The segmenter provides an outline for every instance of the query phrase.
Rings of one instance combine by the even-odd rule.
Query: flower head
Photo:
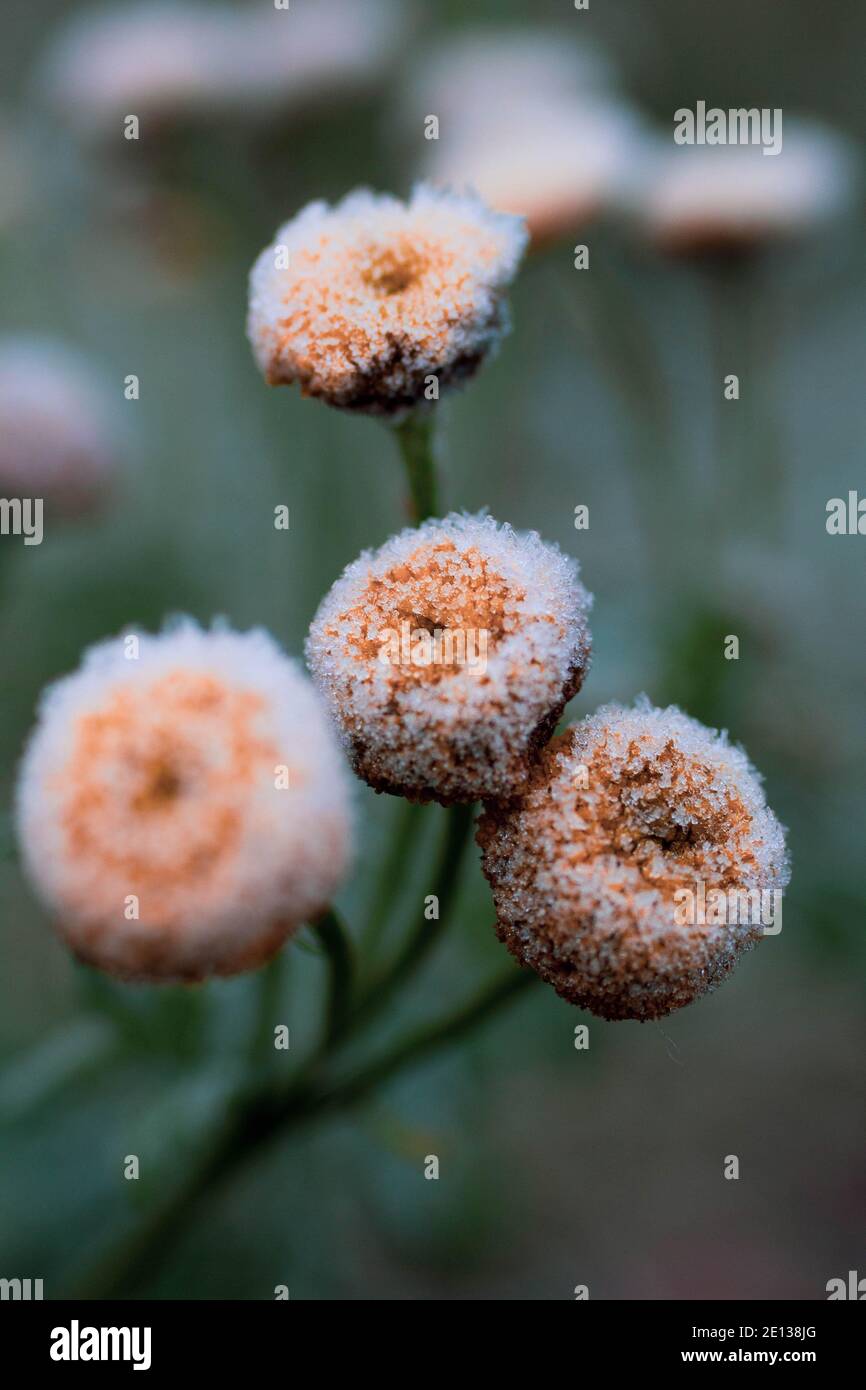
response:
[[[29,875],[64,938],[80,958],[123,978],[186,981],[255,967],[275,952],[293,929],[327,904],[347,865],[350,826],[345,772],[336,743],[308,680],[264,631],[204,630],[185,619],[156,636],[127,634],[89,649],[78,671],[46,690],[20,772],[17,803],[18,834]]]
[[[442,139],[455,129],[463,134],[500,127],[504,121],[515,128],[524,115],[542,102],[563,108],[572,103],[589,101],[610,91],[616,78],[606,54],[589,43],[565,43],[560,33],[528,26],[498,27],[486,25],[480,29],[461,29],[457,36],[445,39],[412,71],[407,93],[407,120],[431,113],[438,116]],[[519,114],[514,121],[510,118],[513,111]]]
[[[659,1018],[716,987],[731,970],[741,952],[757,943],[789,875],[783,828],[767,806],[759,778],[742,751],[674,708],[655,709],[643,697],[634,708],[608,705],[549,743],[526,790],[512,802],[488,807],[478,827],[484,870],[492,887],[498,917],[497,932],[514,955],[535,970],[565,998],[608,1019]]]
[[[423,401],[432,377],[441,389],[468,379],[497,344],[508,326],[504,292],[515,273],[526,242],[521,220],[492,212],[475,197],[435,191],[420,184],[407,203],[359,189],[334,207],[316,201],[278,230],[274,244],[261,253],[251,273],[248,331],[257,362],[270,384],[299,382],[303,393],[347,409],[394,416]]]
[[[334,100],[371,82],[389,56],[401,17],[390,0],[330,0],[321,4],[256,9],[202,0],[139,0],[110,11],[101,8],[74,15],[53,37],[38,70],[38,86],[43,96],[81,132],[120,131],[122,119],[131,112],[149,124],[227,112],[256,114],[271,109],[302,109],[322,95]]]
[[[576,231],[626,198],[642,148],[642,131],[636,118],[626,107],[608,100],[591,106],[588,102],[559,102],[538,94],[534,102],[519,114],[511,108],[506,132],[494,126],[473,129],[438,143],[426,171],[432,182],[475,188],[493,208],[524,216],[534,244]]]
[[[437,185],[474,189],[492,208],[525,217],[533,243],[571,233],[618,201],[638,159],[641,128],[636,117],[614,91],[612,71],[602,54],[590,46],[564,43],[561,36],[544,29],[523,28],[471,31],[445,43],[414,73],[411,88],[416,122],[421,111],[435,114],[439,122],[438,140],[429,142],[423,174]]]
[[[759,144],[685,145],[667,149],[648,162],[642,188],[640,215],[648,236],[664,249],[676,254],[739,253],[755,250],[767,241],[795,236],[842,213],[853,198],[858,180],[858,164],[849,141],[818,124],[800,120],[786,121],[782,147],[775,155],[767,155]]]
[[[115,425],[105,391],[89,363],[70,350],[49,340],[13,336],[0,340],[0,494],[9,497],[40,497],[63,513],[75,513],[92,508],[101,500],[116,471],[119,451]]]
[[[321,604],[307,640],[307,658],[358,774],[377,790],[446,803],[506,795],[525,781],[532,756],[550,734],[565,704],[580,687],[589,664],[590,638],[587,622],[591,599],[579,580],[577,563],[533,533],[520,534],[486,516],[454,515],[400,533],[375,552],[365,552],[348,567]]]

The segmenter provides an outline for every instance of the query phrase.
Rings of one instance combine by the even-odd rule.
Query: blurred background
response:
[[[236,5],[230,42],[221,5],[84,5],[35,0],[2,18],[0,138],[0,287],[3,345],[48,340],[87,366],[107,462],[85,505],[48,504],[42,545],[1,537],[2,807],[43,685],[76,666],[83,647],[134,622],[154,629],[172,611],[266,627],[296,655],[320,598],[347,562],[403,524],[406,499],[395,448],[381,425],[263,385],[245,339],[247,271],[278,225],[314,197],[336,198],[360,183],[405,195],[418,175],[458,168],[484,191],[487,159],[563,111],[588,115],[558,167],[549,143],[538,235],[513,293],[513,333],[471,386],[442,404],[446,501],[538,531],[578,557],[594,595],[594,668],[569,717],[644,691],[734,735],[765,776],[769,803],[789,828],[794,871],[780,936],[763,943],[719,992],[657,1025],[609,1024],[577,1013],[539,984],[469,1038],[403,1074],[351,1114],[336,1114],[271,1146],[218,1191],[137,1294],[173,1298],[271,1298],[276,1284],[305,1299],[567,1299],[584,1283],[593,1299],[824,1298],[826,1280],[863,1265],[866,1189],[864,1110],[863,605],[866,539],[826,532],[827,501],[866,486],[866,257],[858,177],[866,110],[866,11],[857,1],[747,0],[698,9],[688,0],[621,0],[577,13],[567,0],[440,0],[369,8],[359,0],[293,0],[288,14],[261,0]],[[255,982],[245,978],[195,991],[121,989],[76,966],[52,933],[6,846],[0,873],[0,1276],[44,1278],[46,1297],[63,1297],[159,1201],[218,1118],[251,1026]],[[740,185],[700,192],[684,237],[664,237],[649,211],[667,176],[674,110],[696,104],[770,107],[820,123],[828,143],[788,186],[774,171],[758,211],[730,224]],[[463,998],[508,965],[473,852],[445,942],[365,1044],[371,1048]],[[360,853],[341,905],[356,929],[376,904],[376,875],[401,807],[358,786]],[[422,914],[443,813],[425,808],[418,851],[404,862],[378,943],[384,954]],[[299,1061],[320,1012],[323,964],[303,940],[284,954],[280,1007]],[[534,161],[522,147],[499,203],[532,214]],[[122,1181],[123,1156],[140,1155],[143,1179]],[[723,401],[725,374],[740,375],[740,401]],[[122,138],[128,113],[141,113],[140,139]],[[273,529],[276,505],[290,506],[290,531]],[[427,1154],[440,1156],[439,1182],[422,1177]],[[575,245],[590,247],[590,269],[574,269]],[[440,117],[440,141],[424,140],[428,114]],[[740,1157],[740,1181],[722,1177],[729,1154]],[[576,1024],[589,1023],[589,1050],[574,1047]],[[274,27],[301,24],[282,52]],[[728,635],[740,637],[739,660],[724,660]],[[589,528],[574,529],[577,506],[589,507]]]

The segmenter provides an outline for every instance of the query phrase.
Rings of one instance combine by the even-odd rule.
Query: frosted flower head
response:
[[[589,664],[590,638],[587,622],[591,599],[579,580],[577,563],[533,533],[521,534],[487,516],[452,515],[400,533],[375,552],[367,551],[348,567],[320,605],[307,640],[307,660],[332,714],[357,774],[377,790],[448,803],[505,795],[525,781],[532,757],[550,734],[565,704],[580,687]]]
[[[503,128],[483,126],[434,144],[427,172],[430,179],[457,187],[472,186],[492,207],[525,217],[533,243],[540,243],[573,232],[627,199],[644,149],[641,125],[627,107],[612,103],[558,102],[540,94],[524,111],[511,110]]]
[[[154,981],[191,980],[253,968],[271,956],[295,928],[327,905],[347,866],[350,832],[347,781],[342,758],[309,680],[262,629],[240,634],[219,626],[207,631],[184,619],[155,636],[129,633],[90,648],[78,670],[47,689],[21,766],[17,797],[17,830],[27,872],[62,936],[80,959],[123,978]]]
[[[336,99],[371,82],[387,61],[400,28],[400,15],[390,0],[316,0],[278,10],[273,4],[258,8],[213,3],[209,0],[145,0],[108,9],[103,6],[73,16],[50,41],[36,76],[41,96],[86,135],[112,129],[119,135],[124,116],[134,113],[147,124],[221,113],[256,113],[269,109],[301,110],[321,95]]]
[[[766,804],[761,782],[743,751],[674,708],[656,709],[643,696],[632,709],[608,704],[549,743],[526,791],[512,802],[488,807],[478,827],[484,870],[493,890],[499,936],[519,960],[534,969],[566,999],[607,1019],[654,1019],[685,1005],[723,982],[741,953],[760,939],[789,877],[783,829]]]
[[[103,384],[89,363],[71,350],[50,340],[12,336],[0,339],[0,497],[40,498],[61,514],[73,514],[94,508],[103,498],[116,473],[119,452],[116,424]]]
[[[647,235],[661,247],[674,254],[691,255],[750,252],[771,240],[795,237],[843,213],[854,198],[859,180],[858,160],[849,141],[815,123],[792,120],[784,122],[782,149],[775,155],[764,154],[761,145],[684,145],[665,149],[649,162],[641,196],[640,216]]]
[[[505,290],[513,278],[525,246],[526,235],[520,219],[495,213],[476,198],[417,186],[408,202],[358,189],[334,207],[316,201],[279,229],[273,244],[260,254],[251,272],[248,332],[257,362],[270,384],[299,382],[302,392],[346,409],[394,417],[423,401],[433,376],[440,390],[467,380],[499,342],[508,326]]]

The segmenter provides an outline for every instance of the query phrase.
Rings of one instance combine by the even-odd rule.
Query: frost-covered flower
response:
[[[432,377],[440,390],[468,379],[500,341],[509,324],[504,292],[515,273],[527,239],[520,219],[492,212],[474,196],[460,196],[418,185],[408,203],[361,189],[333,207],[316,201],[279,229],[274,242],[259,255],[251,274],[248,331],[256,359],[269,384],[299,382],[302,392],[342,408],[394,416],[431,396]]]
[[[162,981],[231,974],[257,966],[272,955],[298,925],[327,905],[348,864],[350,829],[345,764],[308,679],[262,629],[240,634],[222,626],[204,631],[190,620],[180,620],[156,636],[129,633],[90,648],[77,672],[48,687],[21,767],[17,797],[18,834],[28,874],[64,938],[79,958],[123,978]]]
[[[114,8],[98,7],[73,16],[52,38],[36,74],[38,91],[78,129],[87,133],[119,128],[126,114],[161,122],[219,112],[255,114],[266,109],[301,109],[321,95],[336,100],[373,80],[389,57],[400,28],[400,12],[390,0],[317,0],[280,9],[270,4],[260,9],[201,0],[139,0]]]
[[[577,563],[534,533],[520,534],[486,516],[452,515],[400,533],[375,552],[367,551],[348,567],[321,604],[306,641],[309,666],[335,720],[356,772],[377,790],[447,803],[508,794],[524,782],[533,755],[550,735],[563,708],[580,687],[589,664],[590,638],[587,620],[591,599],[579,580]]]
[[[844,137],[816,123],[793,119],[784,123],[782,148],[774,155],[766,155],[760,145],[743,144],[666,146],[647,162],[641,188],[639,214],[647,235],[663,249],[681,255],[751,251],[769,240],[796,236],[843,213],[855,196],[860,176],[859,163],[852,144]]]
[[[0,339],[0,496],[40,498],[63,515],[89,510],[101,501],[116,472],[119,452],[117,424],[103,384],[89,362],[73,351],[51,340],[16,335]]]
[[[499,936],[519,960],[536,971],[565,998],[607,1019],[653,1019],[685,1005],[723,982],[741,952],[753,946],[779,917],[779,897],[789,878],[783,829],[766,803],[760,780],[743,751],[674,708],[656,709],[643,696],[632,709],[609,704],[549,743],[526,790],[512,802],[488,806],[478,828],[484,870],[493,890]]]

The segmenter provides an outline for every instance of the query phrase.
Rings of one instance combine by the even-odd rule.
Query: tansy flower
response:
[[[561,34],[544,28],[484,26],[480,29],[464,29],[436,45],[431,54],[413,67],[406,85],[403,120],[419,122],[436,115],[439,139],[451,140],[457,131],[461,136],[502,126],[517,127],[510,114],[515,109],[521,116],[542,102],[559,106],[601,98],[611,90],[615,77],[607,56],[590,44],[564,41]]]
[[[400,13],[390,0],[324,0],[277,9],[272,3],[261,10],[201,0],[146,0],[109,10],[99,8],[74,15],[52,38],[36,77],[41,95],[83,133],[96,133],[113,128],[119,134],[124,116],[135,113],[146,124],[206,115],[260,113],[272,109],[302,109],[318,98],[339,99],[366,85],[380,73],[400,32]]]
[[[116,472],[119,452],[116,424],[103,386],[88,363],[74,352],[49,340],[12,336],[0,340],[0,496],[42,499],[59,514],[73,514],[90,509],[101,501]]]
[[[608,101],[592,105],[585,102],[558,102],[540,94],[524,109],[509,107],[507,117],[497,125],[479,127],[432,144],[426,174],[433,182],[476,189],[493,208],[524,216],[534,245],[574,232],[627,199],[641,157],[643,136],[638,120],[625,106]]]
[[[412,120],[417,125],[436,116],[437,139],[425,142],[424,176],[439,185],[472,188],[493,208],[525,217],[534,244],[575,231],[620,200],[638,161],[641,131],[636,117],[613,91],[611,70],[602,55],[590,46],[572,44],[545,30],[522,29],[470,32],[442,45],[411,77]]]
[[[147,0],[110,9],[99,7],[75,14],[53,34],[35,76],[39,94],[77,129],[89,134],[113,127],[119,137],[125,116],[132,114],[145,122],[170,119],[209,109],[220,96],[222,72],[225,66],[226,29],[230,13],[223,5],[184,0],[169,5],[163,0]]]
[[[610,704],[550,742],[527,788],[514,800],[487,808],[478,828],[484,871],[493,889],[499,936],[519,960],[534,969],[566,999],[607,1019],[655,1019],[685,1005],[724,981],[742,951],[753,946],[778,916],[779,899],[789,877],[783,829],[766,804],[759,777],[742,751],[675,708],[654,709],[644,697],[632,709]]]
[[[682,145],[657,151],[655,159],[647,161],[640,199],[640,215],[646,234],[664,250],[683,255],[751,252],[771,240],[797,236],[843,213],[854,197],[859,179],[858,162],[848,140],[817,124],[793,119],[784,123],[782,149],[774,155],[765,154],[761,145]]]
[[[448,803],[507,794],[524,782],[532,756],[549,736],[566,703],[580,687],[589,664],[590,638],[587,622],[591,599],[579,580],[577,563],[533,533],[520,534],[486,516],[452,515],[400,533],[375,552],[367,551],[348,567],[321,604],[307,639],[307,659],[338,727],[356,772],[377,790]]]
[[[360,189],[332,208],[320,201],[312,204],[278,230],[273,244],[260,254],[251,273],[248,331],[256,359],[269,384],[298,382],[305,395],[317,396],[333,406],[392,417],[433,396],[430,382],[435,378],[435,392],[468,379],[496,346],[509,325],[504,293],[515,272],[526,242],[521,220],[492,212],[475,197],[434,191],[420,184],[407,203]]]
[[[253,968],[271,956],[297,926],[327,905],[347,866],[350,829],[346,775],[336,743],[309,681],[261,629],[241,634],[219,626],[207,631],[184,619],[155,636],[129,633],[89,649],[78,671],[47,689],[22,765],[17,794],[17,827],[27,872],[62,935],[79,958],[123,978],[154,981],[191,980]]]

